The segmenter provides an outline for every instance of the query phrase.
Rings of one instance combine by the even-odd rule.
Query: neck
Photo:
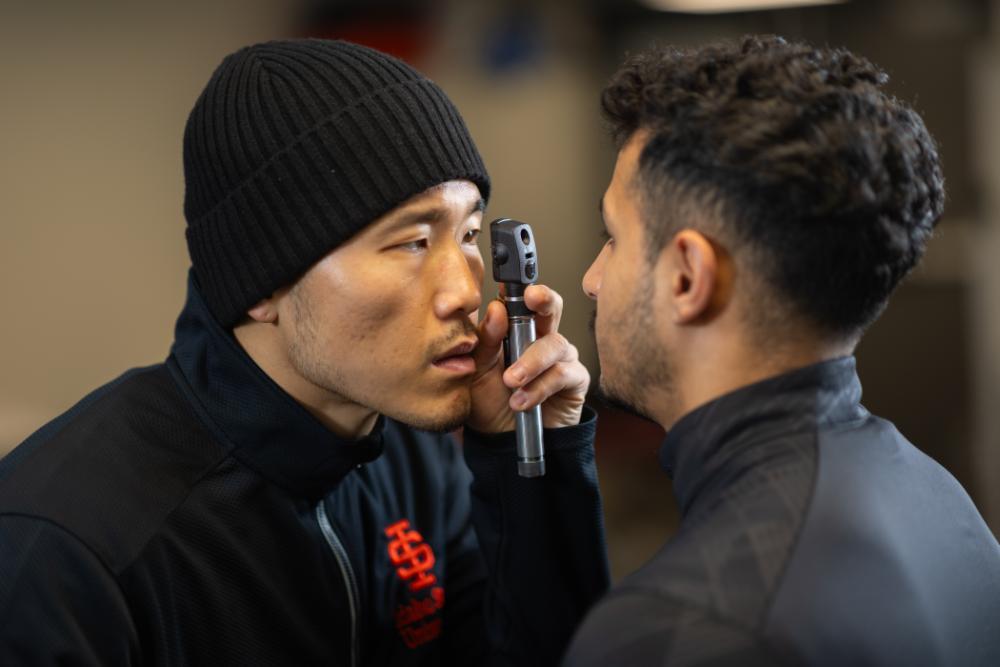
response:
[[[678,389],[674,400],[665,404],[672,406],[656,417],[657,421],[667,430],[684,415],[705,404],[737,389],[807,366],[851,354],[855,345],[851,342],[828,343],[815,340],[799,340],[781,345],[775,344],[760,344],[742,331],[727,340],[700,339],[694,348],[675,355],[679,359],[696,361],[677,365],[674,381]]]
[[[250,322],[235,326],[233,334],[243,349],[265,374],[269,376],[275,383],[333,433],[347,439],[358,439],[370,433],[376,422],[378,415],[376,411],[352,401],[338,393],[319,385],[303,375],[290,359],[285,348],[280,344],[277,329],[268,323]]]

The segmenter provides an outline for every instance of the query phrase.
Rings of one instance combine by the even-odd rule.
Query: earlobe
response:
[[[256,322],[273,324],[277,322],[278,316],[276,305],[271,298],[267,298],[260,301],[247,311],[248,316]]]
[[[700,232],[690,229],[684,229],[677,233],[671,241],[670,250],[674,260],[673,264],[672,297],[675,322],[679,324],[693,323],[702,319],[709,314],[715,293],[718,288],[718,267],[719,259],[712,242]]]

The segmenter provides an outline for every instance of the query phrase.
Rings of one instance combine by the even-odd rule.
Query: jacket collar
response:
[[[189,276],[187,301],[176,323],[175,336],[168,364],[185,386],[198,411],[218,437],[231,447],[234,456],[270,480],[294,494],[319,498],[355,467],[381,455],[384,418],[380,415],[370,435],[356,441],[346,440],[332,433],[261,370],[240,346],[231,332],[223,330],[207,308],[192,272]]]
[[[667,434],[660,448],[660,464],[674,481],[674,492],[683,514],[687,512],[700,494],[720,480],[728,478],[751,466],[782,455],[781,448],[791,441],[781,437],[791,433],[863,419],[869,414],[860,404],[862,390],[853,357],[842,357],[802,368],[740,388],[699,407],[683,416]]]

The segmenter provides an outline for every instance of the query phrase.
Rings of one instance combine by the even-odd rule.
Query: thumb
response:
[[[478,372],[484,371],[496,364],[503,340],[507,332],[507,323],[506,310],[503,304],[497,300],[493,300],[488,304],[485,315],[477,329],[479,341],[473,354]]]

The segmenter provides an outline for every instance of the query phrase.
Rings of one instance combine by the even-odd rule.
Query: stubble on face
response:
[[[642,417],[655,421],[654,413],[660,413],[668,406],[650,405],[650,398],[653,393],[671,403],[675,402],[674,375],[668,353],[657,340],[653,306],[655,289],[650,270],[639,274],[632,296],[627,302],[614,305],[606,304],[605,313],[595,311],[593,327],[597,342],[601,368],[599,388],[605,400],[610,403]]]
[[[455,391],[455,399],[445,406],[440,406],[432,413],[420,412],[402,407],[387,413],[377,395],[365,396],[351,388],[359,383],[353,382],[336,365],[325,351],[318,314],[320,305],[314,303],[305,281],[299,281],[290,290],[288,295],[294,319],[293,332],[288,345],[288,357],[297,373],[314,385],[349,402],[370,407],[375,410],[418,429],[435,432],[448,432],[459,428],[466,420],[471,412],[470,379],[458,381],[466,384],[463,391]],[[457,331],[431,346],[432,350],[446,349],[461,337],[468,335],[468,331]],[[350,345],[353,341],[348,337],[341,344]],[[392,392],[394,388],[385,386],[381,391]],[[366,336],[362,333],[358,333],[358,341]],[[475,330],[470,321],[468,328]]]
[[[666,415],[675,414],[678,401],[676,367],[666,338],[667,330],[657,317],[663,306],[657,303],[655,274],[659,253],[650,253],[651,240],[643,221],[642,193],[637,187],[639,161],[647,135],[641,130],[636,132],[619,152],[611,182],[601,200],[600,209],[610,240],[590,270],[600,272],[590,278],[597,305],[594,328],[601,368],[599,389],[609,401],[639,415],[659,422]]]
[[[328,391],[353,401],[346,391],[347,383],[335,366],[328,361],[327,355],[323,354],[318,325],[314,313],[318,311],[312,302],[304,281],[298,281],[290,290],[288,295],[294,317],[293,332],[288,348],[289,359],[297,372],[311,383]]]

